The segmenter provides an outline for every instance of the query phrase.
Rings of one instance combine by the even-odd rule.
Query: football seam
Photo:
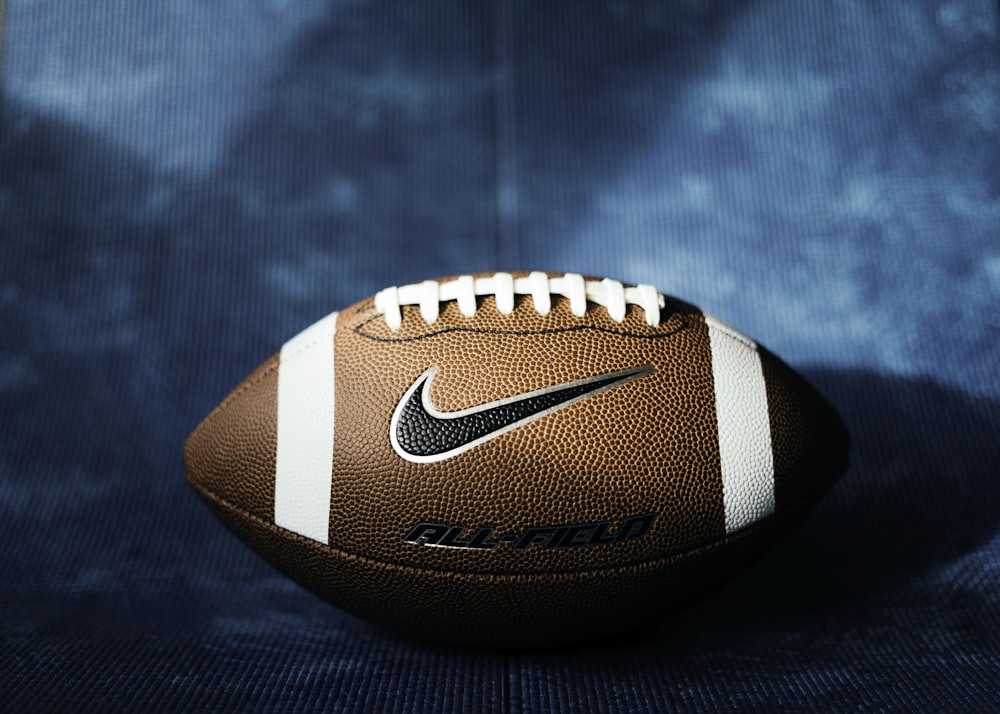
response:
[[[256,515],[211,492],[188,477],[189,484],[201,495],[233,513],[237,514],[265,529],[285,537],[289,537],[306,545],[332,552],[337,557],[350,558],[379,567],[404,570],[416,573],[427,572],[453,576],[486,577],[511,580],[544,577],[601,575],[628,572],[671,564],[682,559],[717,548],[748,536],[766,527],[776,524],[782,515],[796,512],[812,503],[817,503],[822,495],[828,491],[837,480],[839,472],[834,471],[834,475],[825,479],[819,487],[812,489],[804,496],[782,508],[781,513],[776,513],[734,533],[689,549],[629,564],[585,569],[550,571],[503,572],[449,569],[404,564],[363,555],[341,548],[321,543],[279,526]]]
[[[676,317],[681,324],[677,327],[666,332],[659,332],[655,334],[643,334],[593,325],[576,325],[568,327],[521,331],[465,327],[460,326],[446,328],[409,337],[394,338],[378,336],[362,331],[367,325],[379,319],[380,315],[373,316],[351,329],[355,334],[367,339],[380,342],[395,343],[408,342],[425,339],[452,332],[465,332],[483,334],[522,336],[533,336],[549,334],[557,334],[585,330],[592,330],[620,336],[642,339],[662,339],[676,335],[691,326],[690,319],[681,312],[674,312],[661,324],[666,325]]]

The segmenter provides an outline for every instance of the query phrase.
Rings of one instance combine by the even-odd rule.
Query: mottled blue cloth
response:
[[[566,712],[799,710],[996,712],[1000,707],[1000,12],[993,0],[930,2],[631,2],[399,2],[248,0],[95,3],[70,0],[8,0],[3,25],[0,133],[0,711],[191,711]],[[181,443],[208,410],[287,338],[323,315],[385,287],[443,275],[507,268],[576,271],[647,283],[699,305],[757,338],[812,380],[842,413],[853,435],[852,467],[825,500],[780,547],[725,588],[636,636],[573,650],[506,652],[453,649],[404,640],[331,607],[279,575],[223,528],[185,483]]]

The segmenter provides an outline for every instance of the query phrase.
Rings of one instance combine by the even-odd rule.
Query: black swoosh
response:
[[[429,398],[429,386],[436,372],[434,366],[424,372],[402,397],[393,415],[390,427],[390,438],[394,449],[402,458],[416,462],[438,461],[454,456],[517,427],[594,395],[648,375],[654,371],[650,364],[566,383],[455,412],[443,413],[435,409]]]

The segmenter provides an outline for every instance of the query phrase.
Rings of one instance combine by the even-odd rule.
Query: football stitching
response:
[[[587,279],[580,274],[568,273],[558,276],[535,271],[526,276],[515,276],[510,273],[498,272],[490,276],[461,275],[451,279],[428,280],[403,286],[393,286],[379,292],[374,299],[376,309],[385,319],[390,332],[396,333],[401,324],[401,307],[405,305],[417,305],[426,324],[436,322],[441,302],[457,302],[463,315],[471,318],[478,308],[476,297],[494,296],[500,313],[506,315],[512,311],[516,295],[530,295],[537,304],[542,297],[545,309],[536,309],[542,315],[548,315],[551,298],[561,296],[569,299],[572,313],[581,318],[587,310],[587,303],[593,303],[605,308],[609,317],[618,322],[623,321],[628,305],[636,305],[645,312],[647,325],[657,327],[666,298],[650,285],[629,286],[610,279]],[[508,303],[511,309],[503,309]]]

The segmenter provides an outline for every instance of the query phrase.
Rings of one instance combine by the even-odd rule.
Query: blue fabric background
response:
[[[1000,10],[989,0],[902,3],[837,2],[400,2],[241,0],[104,3],[9,0],[4,31],[0,154],[0,711],[281,710],[463,711],[798,710],[997,711],[1000,692]],[[456,651],[399,639],[320,602],[276,573],[225,530],[184,484],[181,442],[207,411],[285,339],[323,315],[389,286],[447,274],[502,268],[572,270],[654,284],[711,311],[759,339],[814,381],[843,414],[854,436],[853,467],[802,527],[760,564],[704,602],[631,638],[566,652]]]

